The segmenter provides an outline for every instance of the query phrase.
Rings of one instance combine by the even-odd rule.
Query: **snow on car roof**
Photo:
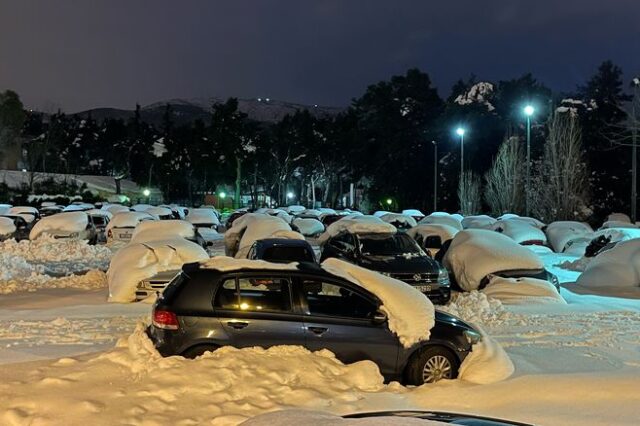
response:
[[[114,216],[113,215],[110,211],[106,210],[96,209],[93,209],[86,211],[87,214],[93,216],[99,216],[106,217],[110,219]]]
[[[129,211],[125,211],[123,212],[119,212],[114,215],[108,226],[108,229],[120,227],[135,227],[139,223],[144,220],[154,220],[153,217],[143,212]]]
[[[312,218],[294,218],[291,224],[298,228],[301,233],[306,236],[311,236],[320,234],[324,231],[325,227],[319,220]]]
[[[420,224],[428,224],[428,223],[449,225],[459,230],[462,230],[462,226],[461,219],[453,215],[450,215],[446,213],[442,213],[438,212],[425,217],[418,222]]]
[[[112,204],[108,205],[105,205],[100,209],[108,211],[114,215],[121,212],[128,212],[131,210],[127,207],[122,205],[116,204]]]
[[[378,217],[366,215],[360,216],[348,216],[329,225],[323,234],[318,238],[321,245],[330,238],[344,232],[357,233],[394,233],[398,230],[392,225],[383,221]]]
[[[213,209],[207,208],[194,208],[196,209],[191,209],[185,219],[190,222],[194,224],[210,224],[219,225],[220,223],[218,217]]]
[[[404,215],[413,216],[426,216],[420,210],[416,209],[406,209],[402,211],[403,216]]]
[[[15,232],[16,231],[16,227],[13,219],[6,217],[0,217],[0,235],[4,236],[5,235],[9,235]]]
[[[527,221],[520,220],[520,218],[513,218],[515,219],[501,220],[497,221],[492,227],[493,230],[500,232],[509,237],[519,244],[529,241],[540,241],[546,244],[547,238],[544,232],[540,229]]]
[[[640,257],[640,239],[636,239],[638,238],[620,242],[612,248],[601,253],[596,256],[589,262],[584,271],[577,279],[577,284],[584,288],[591,289],[596,293],[607,293],[606,289],[614,289],[618,288],[631,289],[637,292],[636,297],[640,296],[640,262],[637,261]]]
[[[69,232],[70,233],[83,231],[87,227],[88,221],[88,215],[84,212],[65,212],[54,215],[45,217],[38,221],[30,231],[29,238],[31,240],[38,238],[42,234],[51,231]]]
[[[237,246],[236,257],[245,257],[251,246],[257,240],[272,237],[277,237],[295,239],[305,239],[300,233],[294,232],[286,221],[281,218],[264,214],[252,213],[248,213],[235,220],[231,228],[226,231],[224,236],[227,249]]]
[[[222,272],[244,269],[279,270],[299,270],[297,262],[287,263],[274,263],[261,260],[238,259],[226,256],[216,256],[199,263],[200,268],[216,270]]]
[[[153,221],[145,221],[138,224],[134,230],[131,240],[133,243],[176,238],[194,238],[195,234],[194,226],[192,223],[182,220],[157,220]]]
[[[526,269],[544,269],[544,264],[537,254],[516,242],[507,236],[494,231],[478,229],[459,231],[454,238],[443,260],[444,265],[453,272],[457,281],[461,288],[467,291],[478,289],[481,280],[489,274],[507,270]]]
[[[555,252],[560,253],[564,251],[569,242],[584,239],[591,239],[593,232],[592,228],[587,224],[575,221],[557,221],[549,224],[545,230],[549,242]]]
[[[325,271],[348,280],[353,283],[358,285],[377,296],[382,302],[381,310],[387,314],[389,327],[398,337],[402,345],[408,348],[420,341],[429,339],[431,329],[435,323],[435,311],[432,302],[415,288],[403,282],[334,258],[330,258],[324,261],[321,266]]]
[[[139,243],[131,243],[121,249],[112,257],[107,274],[107,278],[109,289],[109,301],[125,303],[134,301],[137,284],[142,280],[152,277],[161,272],[169,270],[180,270],[185,263],[202,261],[208,259],[208,255],[204,249],[196,244],[181,238],[175,238]]]
[[[412,227],[416,226],[417,223],[415,219],[409,215],[404,214],[392,213],[388,213],[381,216],[380,217],[381,220],[387,223],[392,223],[397,222],[405,224],[407,226]]]
[[[168,216],[173,217],[172,211],[170,208],[164,207],[151,207],[145,210],[144,211],[144,212],[157,218],[159,218],[163,216]]]
[[[442,242],[452,239],[459,231],[459,230],[455,228],[448,225],[438,224],[428,224],[419,224],[412,228],[407,230],[407,234],[413,238],[417,235],[420,235],[424,237],[433,236],[439,236]]]
[[[464,217],[461,223],[464,229],[489,229],[497,220],[491,216],[485,215],[475,215],[473,216],[468,216]]]

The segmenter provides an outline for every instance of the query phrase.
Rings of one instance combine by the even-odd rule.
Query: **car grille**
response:
[[[412,285],[422,283],[429,283],[438,284],[438,274],[422,273],[402,273],[400,274],[391,274],[391,277],[402,281]]]

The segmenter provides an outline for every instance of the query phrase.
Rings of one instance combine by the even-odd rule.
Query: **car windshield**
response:
[[[368,235],[359,237],[360,249],[363,255],[389,256],[410,254],[417,255],[423,254],[417,243],[405,234],[381,234],[379,235]]]
[[[274,262],[313,262],[314,259],[311,253],[303,247],[293,247],[275,246],[264,250],[263,259]]]
[[[104,217],[100,216],[93,216],[91,217],[94,224],[95,225],[99,226],[100,225],[105,225],[105,221]]]

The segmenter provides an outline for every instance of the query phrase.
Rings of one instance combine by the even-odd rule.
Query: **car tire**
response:
[[[428,346],[417,351],[411,358],[406,369],[405,380],[408,385],[420,386],[426,383],[434,383],[443,379],[455,379],[458,374],[459,363],[458,359],[453,352],[446,348],[441,346]]]
[[[219,348],[214,345],[198,345],[190,348],[186,350],[182,353],[182,356],[189,359],[193,359],[198,357],[202,355],[206,352],[212,352]]]

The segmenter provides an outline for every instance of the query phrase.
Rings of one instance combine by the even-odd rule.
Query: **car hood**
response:
[[[373,256],[367,255],[360,258],[358,262],[359,266],[381,272],[392,273],[438,273],[440,266],[437,261],[427,256],[404,256],[400,255],[392,256]]]
[[[450,314],[436,309],[435,312],[435,320],[437,324],[463,328],[468,330],[477,331],[474,327],[467,323],[462,319]]]

